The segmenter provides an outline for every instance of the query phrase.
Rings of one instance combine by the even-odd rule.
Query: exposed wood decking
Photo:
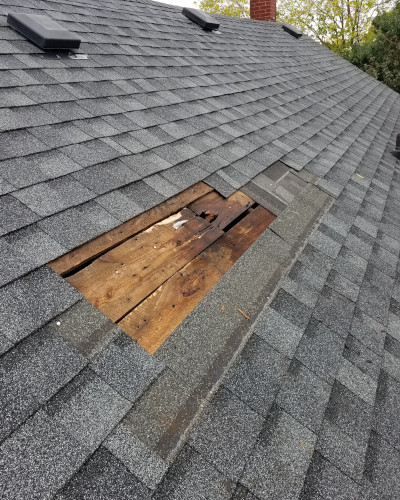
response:
[[[240,191],[226,199],[204,184],[200,183],[176,197],[124,224],[118,228],[63,256],[49,265],[61,274],[95,306],[115,322],[150,353],[154,353],[175,329],[276,217]]]

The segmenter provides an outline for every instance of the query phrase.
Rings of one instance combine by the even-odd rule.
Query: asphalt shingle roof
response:
[[[2,498],[117,499],[331,499],[400,498],[400,180],[397,161],[390,153],[400,128],[400,96],[309,38],[295,39],[278,24],[222,17],[219,33],[205,32],[182,15],[179,8],[144,0],[83,1],[5,0],[0,7],[0,354],[1,389],[0,481]],[[279,160],[335,199],[275,292],[272,302],[265,298],[246,345],[173,460],[167,460],[155,442],[175,416],[178,398],[190,398],[188,386],[196,377],[196,370],[183,375],[170,343],[154,357],[143,350],[44,264],[203,180],[226,196],[241,188],[258,194],[263,188],[263,171]],[[9,11],[45,14],[80,36],[87,59],[43,57],[43,52],[5,25]],[[278,220],[261,244],[276,246],[276,266],[283,269],[289,249],[304,228],[297,214],[298,228],[289,231]],[[191,348],[202,340],[189,335],[179,356],[190,358]],[[214,294],[234,288],[231,274]],[[152,411],[158,424],[149,431],[145,421]],[[303,200],[304,213],[316,202],[311,196]],[[251,253],[238,272],[246,273]]]

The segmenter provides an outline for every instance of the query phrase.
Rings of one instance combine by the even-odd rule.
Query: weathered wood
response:
[[[195,200],[211,192],[212,188],[204,183],[200,182],[192,187],[187,189],[178,195],[167,200],[155,207],[114,229],[104,234],[49,263],[49,267],[64,277],[91,260],[122,243],[133,236],[147,229],[158,222],[177,212]]]
[[[259,205],[256,208],[251,210],[248,215],[240,221],[204,252],[215,264],[219,271],[225,274],[239,258],[258,238],[263,232],[272,222],[277,217]]]
[[[222,277],[222,273],[217,270],[212,262],[208,260],[206,256],[202,255],[196,258],[160,287],[144,301],[140,304],[119,323],[120,327],[150,353],[154,353],[164,342],[173,331],[193,309],[208,292],[213,285]]]
[[[276,217],[260,206],[257,207],[192,261],[179,271],[127,315],[118,325],[150,353],[154,353],[174,330],[221,278],[226,272],[251,245]]]
[[[89,265],[74,275],[67,278],[68,282],[82,292],[91,303],[114,321],[118,321],[127,313],[156,289],[165,281],[223,234],[222,230],[211,225],[186,208],[179,213],[158,223],[133,238],[131,238],[98,258]]]
[[[203,217],[206,220],[223,229],[225,228],[254,204],[254,201],[239,190],[227,198],[224,198],[216,192],[214,191],[201,198],[191,203],[188,207],[189,208],[198,215]]]

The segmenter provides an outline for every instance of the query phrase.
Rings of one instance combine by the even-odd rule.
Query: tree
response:
[[[230,16],[239,17],[250,17],[250,9],[249,0],[201,0],[193,3],[200,9],[206,12]]]
[[[393,89],[400,93],[400,2],[398,2],[392,11],[378,15],[373,21],[369,39],[363,43],[356,43],[351,49],[346,56],[348,60]]]
[[[291,23],[321,43],[343,56],[353,44],[362,42],[368,39],[372,19],[379,13],[393,4],[393,0],[281,0],[278,5],[278,21]]]

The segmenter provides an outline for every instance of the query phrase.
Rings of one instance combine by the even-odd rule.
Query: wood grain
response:
[[[62,256],[49,263],[49,267],[64,277],[86,263],[122,243],[133,236],[147,229],[158,222],[177,212],[195,200],[211,192],[213,188],[202,182],[200,182],[176,196],[169,199],[157,206],[114,229],[106,233]]]
[[[91,264],[66,280],[82,292],[91,303],[114,321],[118,321],[128,312],[143,300],[172,275],[184,266],[224,233],[221,229],[214,227],[191,211],[185,208],[180,212],[169,218],[158,223],[135,237],[130,239],[96,259]]]
[[[198,215],[203,217],[213,224],[223,229],[224,229],[242,214],[252,206],[255,202],[239,190],[227,198],[224,198],[216,192],[214,191],[201,198],[191,203],[188,207],[189,208]]]
[[[239,258],[261,234],[276,217],[260,206],[252,210],[248,215],[167,281],[126,316],[118,325],[150,353],[154,353],[175,329]]]

